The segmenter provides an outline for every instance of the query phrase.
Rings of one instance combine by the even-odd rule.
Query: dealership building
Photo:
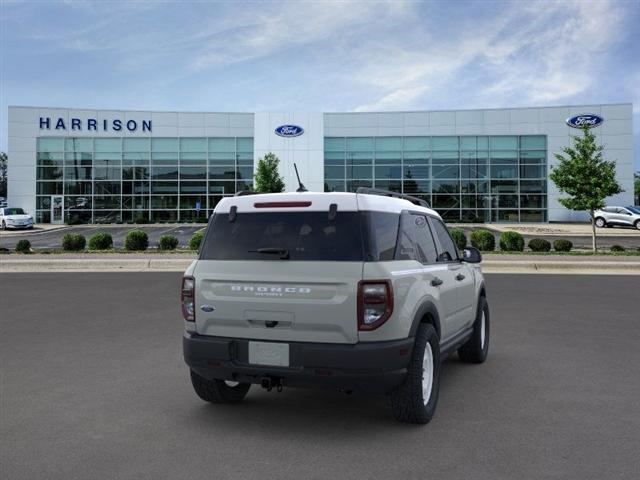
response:
[[[556,162],[554,154],[572,144],[572,136],[582,134],[574,127],[587,122],[604,148],[604,158],[617,161],[616,174],[625,192],[609,199],[610,204],[633,204],[633,169],[632,103],[621,104],[469,110],[356,113],[283,112],[242,113],[126,111],[30,107],[8,107],[8,205],[25,209],[40,223],[59,223],[72,220],[99,223],[132,222],[142,217],[151,222],[185,222],[208,217],[219,200],[251,185],[257,161],[270,151],[280,158],[280,171],[289,192],[298,188],[293,165],[297,165],[302,181],[310,191],[353,191],[362,186],[401,192],[423,198],[450,222],[525,222],[574,221],[587,219],[584,212],[572,212],[559,205],[559,193],[547,175]]]

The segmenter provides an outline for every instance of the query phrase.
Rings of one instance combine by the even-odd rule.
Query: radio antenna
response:
[[[306,192],[308,191],[302,182],[301,182],[297,167],[296,163],[294,163],[294,167],[298,183],[299,183],[299,186],[296,192]]]

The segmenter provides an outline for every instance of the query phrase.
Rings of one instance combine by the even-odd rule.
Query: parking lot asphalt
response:
[[[286,388],[281,394],[253,387],[244,403],[236,406],[207,405],[197,398],[191,388],[181,352],[182,323],[178,303],[179,273],[44,273],[0,275],[0,352],[1,358],[0,471],[2,479],[265,479],[439,478],[500,479],[637,479],[640,468],[640,323],[638,313],[639,276],[487,275],[492,320],[490,357],[484,365],[466,365],[453,358],[445,362],[436,418],[425,427],[395,423],[383,397]]]
[[[30,241],[33,248],[60,248],[63,235],[67,233],[80,233],[88,239],[94,234],[100,232],[111,233],[115,248],[123,248],[126,235],[129,231],[136,229],[142,229],[149,235],[149,246],[156,246],[159,239],[162,235],[172,235],[179,239],[179,246],[184,247],[188,245],[189,240],[194,233],[207,225],[201,224],[186,225],[177,226],[173,225],[159,226],[133,225],[111,226],[98,225],[84,226],[71,226],[48,231],[9,231],[10,234],[0,233],[0,246],[12,250],[20,239],[24,238]]]

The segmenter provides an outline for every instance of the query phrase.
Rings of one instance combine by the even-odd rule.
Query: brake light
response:
[[[181,297],[181,307],[184,320],[194,322],[195,320],[195,306],[194,302],[195,294],[195,279],[189,275],[182,278]]]
[[[373,330],[379,327],[389,319],[393,311],[393,294],[392,283],[388,280],[360,281],[358,285],[358,329],[364,331]]]
[[[308,207],[312,205],[312,201],[284,201],[280,202],[258,202],[254,203],[254,208],[291,208]]]

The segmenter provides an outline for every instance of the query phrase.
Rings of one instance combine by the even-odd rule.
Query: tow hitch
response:
[[[277,377],[263,377],[260,382],[262,387],[263,388],[270,392],[275,387],[277,392],[282,392],[283,386],[282,379]]]

